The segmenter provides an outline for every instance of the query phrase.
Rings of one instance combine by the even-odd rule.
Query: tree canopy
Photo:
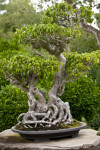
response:
[[[70,30],[64,27],[59,26],[56,24],[38,24],[36,25],[31,25],[33,26],[29,25],[24,27],[20,30],[17,30],[16,35],[18,39],[22,42],[26,44],[32,44],[33,49],[39,50],[37,49],[42,48],[43,48],[50,53],[54,55],[58,55],[65,50],[66,46],[66,43],[70,41],[71,36],[75,36],[76,32],[76,30],[72,29]]]
[[[62,2],[63,3],[58,3],[51,7],[46,10],[45,15],[43,21],[45,23],[56,23],[63,26],[68,27],[73,27],[73,29],[78,22],[79,24],[81,19],[86,19],[84,20],[90,23],[93,21],[92,15],[94,13],[90,10],[92,9],[87,6],[86,8],[83,4],[79,9],[77,8],[78,9],[73,9],[72,5],[69,4],[65,2],[64,3]]]
[[[47,83],[50,79],[51,80],[53,81],[54,73],[58,71],[59,69],[59,62],[55,59],[51,57],[51,58],[46,59],[41,57],[41,59],[39,56],[30,58],[31,57],[26,56],[22,55],[24,56],[16,56],[10,59],[11,60],[2,59],[4,60],[0,63],[3,64],[2,72],[6,78],[8,80],[12,83],[20,88],[21,88],[22,85],[22,90],[25,90],[25,93],[28,90],[32,79],[34,82],[36,79],[36,83],[32,83],[35,85],[38,81],[43,80],[47,80]]]

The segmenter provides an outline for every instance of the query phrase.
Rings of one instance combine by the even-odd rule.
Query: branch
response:
[[[84,20],[81,20],[80,23],[80,25],[84,30],[94,34],[97,40],[99,47],[100,45],[100,30],[97,29],[92,26],[87,24]]]
[[[63,67],[62,65],[60,70],[59,71],[59,72],[56,73],[54,77],[54,81],[48,94],[49,98],[49,103],[52,104],[56,99],[57,101],[57,96],[62,94],[64,90],[65,84],[64,80],[65,81],[66,80],[65,71],[66,58],[61,54],[58,56],[56,56],[59,61],[63,63]],[[60,88],[62,85],[63,82],[63,86],[60,90]]]
[[[33,92],[39,99],[42,105],[44,106],[46,103],[46,101],[43,95],[39,90],[38,88],[34,87]]]
[[[25,88],[22,83],[21,85],[20,82],[16,79],[15,78],[10,76],[11,77],[7,77],[4,73],[5,78],[9,81],[14,85],[22,90],[27,93],[29,90],[29,88]]]
[[[38,50],[34,49],[36,50],[32,53],[39,56],[44,57],[44,55],[43,54],[38,52]]]
[[[29,102],[28,100],[30,107],[31,105],[32,100],[33,101],[35,106],[36,102],[36,100],[33,94],[33,90],[38,80],[38,79],[39,78],[35,79],[36,78],[36,74],[33,74],[32,77],[29,78],[29,82],[30,82],[29,86],[29,90],[28,94]]]

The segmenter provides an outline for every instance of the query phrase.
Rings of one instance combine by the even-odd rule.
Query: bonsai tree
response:
[[[62,123],[67,124],[72,124],[73,120],[70,110],[69,103],[67,102],[64,103],[60,98],[64,91],[66,80],[70,81],[77,78],[82,75],[83,71],[84,73],[92,63],[97,63],[99,59],[97,58],[99,52],[88,54],[82,54],[80,55],[76,53],[62,53],[65,51],[67,44],[72,37],[75,37],[76,32],[78,31],[71,26],[67,27],[60,26],[54,23],[54,24],[49,23],[47,24],[43,24],[31,25],[25,26],[20,29],[16,31],[16,36],[21,43],[27,44],[31,44],[35,53],[40,56],[29,57],[24,55],[14,57],[9,60],[3,59],[1,63],[2,65],[2,72],[5,77],[13,84],[26,92],[28,96],[28,101],[29,109],[27,113],[23,113],[19,115],[18,120],[18,126],[22,125],[25,128],[46,128],[59,127]],[[39,89],[39,83],[42,86],[50,80],[51,81],[49,86],[45,84],[45,88],[50,91],[48,91],[48,99],[46,95],[44,90]],[[72,8],[71,8],[66,4],[68,7],[68,11],[74,12]],[[43,58],[42,52],[43,50],[47,52]],[[71,13],[69,13],[70,17],[73,17]]]
[[[18,122],[21,123],[21,117],[23,116],[22,122],[25,128],[26,127],[33,127],[33,124],[36,128],[38,126],[37,125],[49,127],[50,126],[62,123],[63,122],[70,123],[73,121],[72,117],[70,113],[69,105],[68,103],[64,103],[59,97],[63,92],[66,78],[65,77],[65,71],[66,59],[62,54],[62,53],[66,47],[66,43],[69,38],[69,30],[66,28],[64,28],[55,24],[46,24],[48,25],[42,24],[38,24],[40,25],[26,26],[22,28],[23,29],[17,31],[18,37],[22,42],[32,44],[33,48],[37,50],[41,48],[42,48],[48,51],[49,53],[54,55],[59,61],[59,63],[56,59],[52,58],[48,58],[48,59],[40,57],[29,58],[28,56],[17,56],[14,58],[10,59],[10,61],[4,60],[3,63],[4,64],[3,72],[6,78],[12,82],[12,83],[20,88],[26,92],[27,92],[29,100],[28,101],[29,109],[27,113],[25,114],[22,113],[18,118]],[[54,80],[51,87],[49,92],[48,93],[49,101],[48,99],[48,103],[45,98],[45,93],[44,91],[40,91],[36,86],[37,82],[41,79],[46,78],[50,78],[53,73],[51,73],[57,71],[57,73],[55,73]],[[36,99],[37,97],[38,101]]]

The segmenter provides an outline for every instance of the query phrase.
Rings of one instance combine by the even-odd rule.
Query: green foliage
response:
[[[11,40],[4,39],[0,39],[0,57],[1,61],[0,59],[1,62],[3,58],[9,59],[15,55],[19,55],[21,53],[25,53],[26,52],[24,47],[21,45],[19,45],[17,41],[13,39]],[[1,73],[1,70],[3,69],[1,69],[0,70],[0,89],[1,91],[1,87],[7,85],[5,84],[9,84],[9,83]],[[1,68],[2,68],[2,67],[0,63],[0,68]]]
[[[20,44],[16,43],[18,42],[14,40],[0,39],[0,59],[7,57],[5,58],[8,59],[19,52],[16,52],[19,50],[21,46],[18,45]],[[4,86],[8,84],[10,83],[4,78],[6,77],[2,76],[1,72],[1,68],[0,71],[0,91],[3,85]],[[1,67],[2,68],[1,64],[0,65],[0,69]]]
[[[93,11],[90,11],[93,9],[91,7],[82,5],[79,10],[80,10],[80,16],[83,20],[84,18],[86,22],[91,23],[93,22],[93,17],[92,19]]]
[[[0,34],[1,34],[0,36],[5,38],[6,37],[11,37],[12,39],[12,33],[16,31],[17,28],[20,28],[25,25],[30,24],[39,23],[41,22],[42,14],[44,13],[40,12],[36,12],[32,4],[31,5],[30,0],[13,0],[8,4],[7,4],[6,8],[6,12],[1,15],[0,16]],[[30,6],[29,4],[30,3]]]
[[[75,10],[73,9],[71,5],[67,4],[67,2],[63,2],[65,3],[57,3],[51,7],[49,7],[46,11],[43,19],[43,23],[47,23],[45,24],[50,23],[57,23],[58,21],[59,16],[63,18],[67,16],[68,17],[74,14]]]
[[[23,45],[18,43],[18,41],[14,38],[10,39],[0,39],[0,59],[4,58],[9,59],[14,56],[17,55],[21,55],[21,54],[30,56],[34,55],[32,54],[26,50],[28,49],[26,48],[31,49],[28,44],[26,47]]]
[[[29,50],[29,46],[25,47],[23,45],[19,45],[17,41],[14,39],[8,39],[10,40],[4,39],[0,39],[0,60],[2,63],[2,59],[5,58],[8,60],[12,57],[16,55],[17,56],[22,55],[20,54],[31,56],[32,56],[34,55],[26,51],[27,47]],[[1,74],[2,69],[0,69],[0,89],[1,91],[1,87],[6,85],[9,84],[9,83],[2,74],[2,72]],[[0,68],[2,68],[1,62],[0,64]]]
[[[11,128],[13,126],[17,123],[17,118],[19,114],[24,112],[26,113],[28,109],[28,105],[27,101],[28,99],[26,94],[22,91],[14,86],[10,85],[4,86],[6,87],[2,86],[2,88],[0,92],[0,131],[2,131],[6,129]]]
[[[60,22],[63,22],[63,26],[67,25],[68,27],[72,27],[72,28],[76,25],[74,23],[74,26],[73,26],[72,22],[75,23],[78,23],[80,18],[82,19],[86,19],[84,20],[90,23],[93,21],[92,14],[93,16],[93,12],[92,12],[90,7],[82,5],[81,6],[80,8],[74,9],[73,9],[71,5],[66,2],[61,2],[63,3],[56,3],[55,6],[53,6],[47,9],[45,13],[45,15],[43,19],[43,23],[55,23],[60,24]]]
[[[1,58],[1,71],[3,75],[6,75],[6,77],[11,78],[14,80],[18,80],[20,84],[24,84],[26,82],[27,84],[23,85],[27,87],[28,87],[30,82],[29,79],[30,78],[32,77],[32,74],[36,76],[35,77],[39,79],[38,85],[39,87],[49,89],[54,77],[55,71],[56,73],[59,69],[61,63],[60,63],[53,57],[52,56],[47,58],[48,59],[39,56],[35,57],[23,56],[20,55],[10,58],[10,60],[4,59],[2,60]],[[73,80],[83,75],[84,72],[85,74],[91,65],[99,63],[100,55],[100,51],[94,51],[96,52],[88,53],[79,54],[75,53],[65,53],[64,56],[65,56],[67,60],[66,65],[66,69],[68,76],[67,80]],[[48,81],[48,85],[47,83]]]
[[[45,59],[41,57],[35,57],[31,58],[33,57],[23,56],[17,56],[13,57],[9,60],[3,59],[2,61],[1,59],[2,70],[1,70],[3,74],[7,76],[8,78],[12,78],[14,80],[18,80],[20,84],[24,84],[26,82],[28,83],[25,85],[23,85],[27,87],[29,84],[30,83],[29,78],[32,78],[32,74],[33,75],[37,78],[42,79],[44,81],[46,80],[47,82],[52,79],[53,81],[54,73],[57,72],[61,63],[59,63],[56,59],[52,58]]]
[[[64,27],[60,26],[56,24],[38,24],[36,25],[29,25],[22,28],[21,30],[17,30],[16,35],[15,33],[15,37],[19,40],[17,41],[27,44],[32,44],[32,47],[37,50],[41,49],[42,48],[49,52],[49,53],[58,55],[65,50],[68,37],[75,36],[76,32],[74,29],[70,31],[70,30]]]
[[[69,75],[68,76],[67,80],[71,79],[69,78],[75,79],[83,75],[84,74],[86,74],[87,70],[91,68],[90,67],[94,64],[97,65],[99,63],[100,59],[100,51],[98,50],[99,51],[95,51],[91,53],[85,53],[79,54],[76,52],[65,53],[64,56],[65,56],[67,60],[66,65],[66,70]]]
[[[97,110],[100,106],[100,91],[98,87],[96,87],[95,83],[90,79],[86,77],[80,77],[82,78],[75,80],[77,81],[67,83],[66,85],[65,92],[62,96],[61,98],[64,102],[68,101],[70,105],[71,111],[73,118],[78,119],[76,120],[81,120],[82,117],[86,118],[88,122],[89,121],[92,120],[96,114]]]
[[[48,34],[51,36],[53,36],[56,32],[56,34],[60,36],[61,35],[59,35],[61,30],[61,34],[64,35],[65,35],[65,33],[66,31],[67,33],[66,28],[63,28],[55,24],[54,25],[50,24],[44,25],[46,24],[37,24],[33,25],[29,25],[24,27],[23,26],[21,30],[17,30],[16,33],[17,35],[18,33],[18,38],[20,39],[22,35],[22,39],[25,35],[26,38],[37,38],[42,39],[43,37],[43,35]]]
[[[0,11],[1,11],[5,10],[6,4],[5,5],[6,0],[0,0]]]
[[[87,76],[88,74],[88,77],[92,78],[92,79],[100,89],[100,64],[92,66],[90,70],[89,69]]]
[[[0,3],[3,3],[7,0],[0,0]]]
[[[4,39],[0,39],[0,52],[6,51],[10,49],[11,50],[19,50],[20,46],[17,41],[13,39],[11,40]]]
[[[70,34],[71,35],[69,36],[74,38],[77,33],[78,35],[78,30],[79,32],[77,24],[79,20],[76,15],[76,10],[72,8],[72,6],[66,2],[61,2],[63,3],[57,3],[51,7],[49,7],[46,11],[44,15],[43,20],[42,22],[46,24],[51,23],[51,24],[55,23],[61,26],[66,27]]]
[[[91,127],[96,130],[98,130],[99,129],[100,130],[100,110],[99,111],[97,111],[97,113],[94,117],[90,122],[89,124],[90,124]],[[100,131],[99,131],[100,132]]]
[[[21,28],[21,30],[17,30],[16,32],[16,36],[20,41],[21,39],[24,43],[28,43],[32,44],[33,41],[31,41],[36,39],[38,40],[42,40],[42,41],[47,39],[47,36],[49,39],[49,36],[54,39],[55,38],[57,37],[58,40],[60,40],[66,37],[66,36],[69,37],[71,36],[71,34],[69,30],[69,29],[59,26],[56,24],[37,24],[33,25],[29,25]],[[75,34],[75,32],[73,29],[72,34]]]
[[[97,44],[97,41],[94,35],[92,34],[81,30],[80,33],[81,33],[80,36],[76,35],[76,36],[70,43],[70,51],[75,52],[75,51],[79,53],[83,53],[88,52],[88,53],[96,50],[100,48],[99,47]]]
[[[6,80],[4,76],[0,75],[0,91],[2,87],[3,86],[7,86],[5,85],[9,84],[9,81]]]
[[[100,29],[100,13],[95,13],[95,17],[97,22],[96,23]]]

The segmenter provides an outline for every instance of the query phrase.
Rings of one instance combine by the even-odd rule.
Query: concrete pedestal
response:
[[[99,145],[100,143],[100,136],[97,136],[97,131],[90,129],[84,129],[80,130],[78,137],[72,138],[66,138],[57,140],[53,140],[44,142],[37,142],[37,143],[33,141],[29,141],[24,139],[18,134],[11,131],[11,128],[0,133],[0,150],[77,150],[82,149],[80,150],[86,149],[90,147]]]

